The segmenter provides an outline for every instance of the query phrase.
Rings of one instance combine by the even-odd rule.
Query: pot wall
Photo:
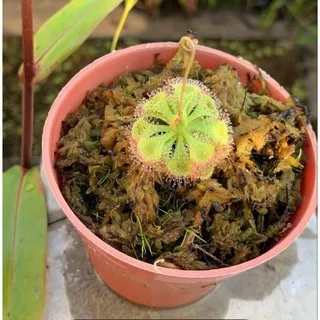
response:
[[[308,126],[306,142],[304,146],[308,159],[305,169],[305,177],[301,188],[303,196],[302,203],[293,217],[291,222],[293,226],[277,244],[267,252],[254,259],[236,266],[213,270],[203,271],[195,271],[175,270],[158,267],[159,272],[151,265],[130,257],[113,248],[91,233],[74,214],[64,199],[59,189],[54,166],[55,157],[54,152],[60,136],[61,124],[67,115],[79,108],[88,90],[94,89],[103,82],[109,84],[118,76],[129,71],[145,70],[151,67],[154,61],[154,55],[159,54],[160,60],[166,62],[174,55],[177,49],[177,43],[154,43],[136,46],[109,54],[97,60],[79,72],[62,90],[52,106],[45,125],[43,139],[43,165],[50,186],[56,199],[67,216],[81,236],[94,267],[105,283],[122,296],[136,303],[156,307],[174,307],[198,300],[217,287],[223,280],[252,268],[272,258],[290,245],[306,226],[316,207],[316,140],[314,132]],[[241,81],[246,82],[248,72],[252,75],[259,75],[259,70],[248,62],[219,51],[201,46],[197,46],[196,58],[204,68],[212,68],[223,63],[227,63],[237,68]],[[264,75],[270,93],[275,99],[284,101],[289,94],[275,81],[265,74]]]

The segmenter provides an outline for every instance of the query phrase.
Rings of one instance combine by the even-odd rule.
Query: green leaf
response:
[[[192,169],[191,166],[191,162],[189,161],[188,156],[187,154],[184,140],[180,138],[181,139],[177,138],[176,145],[174,153],[171,159],[169,160],[168,161],[167,166],[170,172],[177,176],[182,175],[189,175]]]
[[[38,169],[34,168],[24,174],[22,170],[19,166],[15,166],[4,173],[3,178],[3,292],[4,296],[3,305],[3,318],[7,320],[26,319],[39,320],[43,318],[45,299],[46,250],[47,240],[47,219],[45,199],[42,188],[42,184]]]
[[[221,120],[216,122],[212,125],[213,141],[218,145],[224,145],[228,143],[229,136],[228,129],[228,128],[225,122]]]
[[[152,161],[161,159],[162,154],[165,146],[168,141],[170,141],[174,134],[175,133],[169,132],[166,133],[161,135],[158,135],[153,137],[143,138],[139,141],[138,145],[138,149],[141,154],[146,160],[150,160]]]
[[[134,124],[132,128],[132,137],[135,139],[139,139],[145,137],[150,137],[155,134],[158,134],[162,132],[165,133],[169,131],[169,126],[165,125],[161,125],[149,123],[143,119],[139,118]]]
[[[270,27],[276,20],[280,9],[285,5],[287,1],[285,0],[274,0],[269,6],[261,15],[259,24],[262,29],[266,29]]]
[[[316,45],[317,43],[317,34],[309,33],[303,33],[297,37],[296,43],[300,45]]]
[[[193,137],[193,136],[189,134],[185,134],[185,138],[189,147],[190,159],[196,163],[200,163],[208,161],[212,155],[214,151],[214,147],[212,144],[201,141],[201,139],[197,139]]]
[[[35,75],[34,82],[40,81],[47,77],[53,70],[67,58],[82,44],[101,21],[120,4],[124,0],[73,0],[66,5],[52,16],[37,32],[34,39],[34,49]],[[23,65],[20,69],[19,74],[21,76],[23,69]]]

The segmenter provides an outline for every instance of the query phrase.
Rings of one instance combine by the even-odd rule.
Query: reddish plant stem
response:
[[[22,78],[23,86],[22,109],[22,134],[21,157],[21,164],[24,169],[29,169],[31,166],[32,146],[33,140],[33,110],[34,96],[33,89],[34,67],[33,40],[33,29],[32,0],[21,0],[22,16],[22,40],[23,56],[24,68]]]

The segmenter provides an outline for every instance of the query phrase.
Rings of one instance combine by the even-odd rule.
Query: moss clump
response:
[[[202,69],[195,60],[189,78],[202,82],[221,103],[221,112],[228,111],[231,116],[232,135],[234,143],[227,158],[212,167],[212,173],[205,179],[196,180],[189,184],[178,184],[162,178],[162,174],[145,174],[143,168],[132,162],[131,144],[128,138],[128,128],[134,128],[132,124],[141,99],[150,99],[149,94],[164,86],[170,78],[182,77],[184,69],[183,60],[179,53],[165,66],[156,61],[150,70],[126,74],[118,79],[109,87],[101,86],[88,94],[82,106],[65,120],[57,150],[58,157],[56,166],[61,179],[61,189],[68,203],[81,220],[98,236],[114,247],[131,256],[150,263],[161,260],[158,265],[182,269],[202,269],[219,268],[240,263],[252,259],[270,248],[290,226],[290,218],[300,202],[300,182],[303,176],[303,165],[305,158],[302,149],[307,121],[304,111],[296,106],[291,99],[283,103],[275,100],[264,93],[249,91],[254,86],[242,87],[236,71],[227,65],[219,66],[213,70]],[[154,125],[160,126],[164,123],[142,122],[142,129],[149,132]],[[158,158],[157,150],[151,153],[149,149],[143,154]],[[133,132],[139,136],[139,122]],[[166,126],[170,126],[170,120],[166,119]],[[159,117],[166,112],[161,110]],[[140,110],[142,116],[146,110]],[[222,80],[227,85],[220,85]]]

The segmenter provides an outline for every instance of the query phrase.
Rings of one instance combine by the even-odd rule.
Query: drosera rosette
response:
[[[185,84],[182,105],[180,101],[184,78],[173,78],[166,81],[163,87],[150,94],[149,98],[141,100],[136,109],[133,123],[129,130],[130,150],[130,155],[141,167],[142,171],[155,172],[159,173],[163,176],[178,182],[191,181],[209,178],[212,174],[215,167],[227,158],[232,148],[232,131],[228,114],[220,109],[218,101],[207,87],[199,81],[188,79]]]

